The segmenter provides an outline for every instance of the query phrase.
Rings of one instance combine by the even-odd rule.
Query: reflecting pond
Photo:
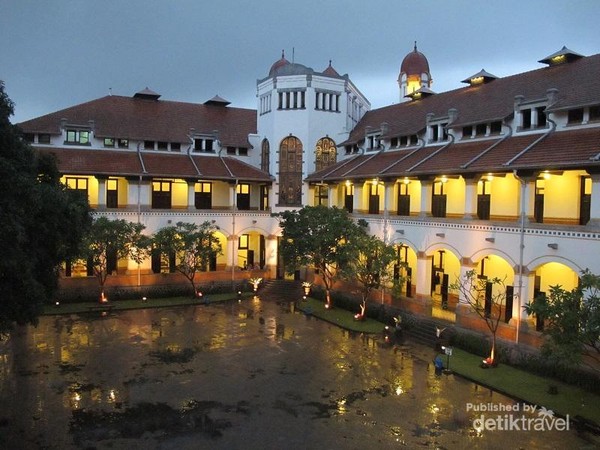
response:
[[[569,430],[559,431],[560,420],[547,411],[523,411],[524,405],[451,374],[436,374],[432,363],[433,349],[408,342],[392,349],[378,337],[351,333],[296,311],[293,303],[262,301],[258,297],[220,304],[65,316],[43,316],[38,327],[24,327],[0,345],[0,448],[193,449],[393,449],[397,448],[452,449],[572,449],[597,448],[598,437],[576,432],[570,423]],[[547,420],[539,431],[514,429],[537,420]]]

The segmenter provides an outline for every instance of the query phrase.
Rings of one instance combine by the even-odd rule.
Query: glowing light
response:
[[[470,79],[470,83],[473,84],[479,84],[483,83],[484,79],[483,75],[478,77],[475,77]]]
[[[493,174],[489,173],[487,175],[487,179],[488,181],[492,181],[494,177],[493,178]]]
[[[406,176],[403,181],[404,184],[407,185],[411,182],[410,181]]]
[[[551,176],[549,172],[548,171],[544,171],[543,176],[544,179],[546,180],[550,179]]]
[[[441,182],[444,183],[445,183],[449,180],[448,179],[446,176],[442,176],[441,178]]]

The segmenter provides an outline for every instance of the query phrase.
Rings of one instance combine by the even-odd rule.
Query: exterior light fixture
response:
[[[549,242],[548,247],[554,250],[557,250],[558,248],[558,244],[556,243],[550,243]]]
[[[445,233],[441,232],[443,233],[436,233],[436,236],[441,238],[445,238]]]

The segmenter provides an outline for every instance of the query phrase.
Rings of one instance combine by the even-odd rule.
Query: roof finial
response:
[[[333,66],[332,65],[332,61],[333,60],[329,59],[329,67]]]
[[[415,39],[414,44],[414,52],[417,52],[417,42]]]
[[[284,49],[282,49],[282,59],[285,59]]]

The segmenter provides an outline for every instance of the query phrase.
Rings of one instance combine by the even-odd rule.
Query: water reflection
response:
[[[9,442],[23,442],[23,447],[68,449],[80,447],[147,448],[395,448],[402,446],[409,448],[584,448],[591,443],[573,432],[492,432],[472,427],[477,414],[466,410],[466,403],[492,402],[511,405],[512,400],[451,375],[436,375],[431,360],[432,350],[407,343],[394,348],[380,344],[379,336],[351,333],[298,313],[293,302],[264,302],[256,297],[241,302],[113,313],[105,317],[75,316],[42,317],[38,328],[24,327],[0,345],[0,448],[10,448]],[[124,443],[118,439],[143,439],[143,444]],[[171,440],[171,447],[160,447]]]

